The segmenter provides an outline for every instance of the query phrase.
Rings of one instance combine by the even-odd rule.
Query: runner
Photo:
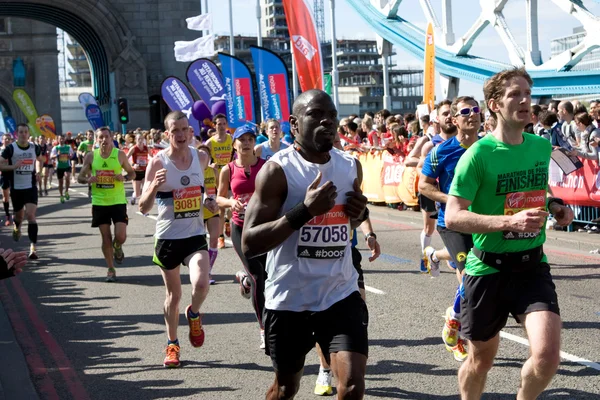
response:
[[[9,204],[10,194],[11,180],[13,176],[13,171],[2,171],[0,177],[1,184],[2,190],[3,204],[5,215],[5,219],[4,226],[10,226],[12,222],[11,218],[10,209],[10,202]],[[2,154],[7,147],[11,146],[13,139],[12,135],[8,133],[3,135],[3,139]]]
[[[331,98],[321,90],[310,90],[303,93],[296,99],[290,121],[296,140],[295,146],[279,152],[269,160],[257,178],[255,193],[247,207],[243,237],[243,250],[248,258],[267,252],[267,278],[265,286],[265,334],[267,346],[266,352],[270,354],[275,371],[275,381],[266,394],[267,399],[292,399],[298,391],[306,355],[318,341],[326,356],[330,356],[330,364],[337,379],[338,398],[362,399],[364,395],[364,380],[368,350],[368,311],[358,289],[358,274],[352,264],[350,232],[367,218],[366,207],[367,200],[360,191],[362,168],[357,160],[343,152],[331,151],[336,134],[337,112]]]
[[[205,337],[200,315],[200,309],[209,291],[209,257],[202,215],[202,195],[204,183],[203,171],[208,165],[208,156],[189,146],[190,139],[188,135],[189,122],[184,113],[176,110],[165,117],[165,127],[171,146],[151,159],[147,169],[147,178],[139,205],[140,212],[147,213],[151,210],[156,197],[159,211],[156,227],[155,248],[153,262],[160,267],[167,293],[164,305],[164,315],[168,339],[165,358],[163,363],[164,367],[180,367],[180,346],[177,334],[181,293],[180,264],[188,265],[189,269],[192,292],[191,304],[187,306],[185,313],[189,326],[189,339],[192,347],[199,347],[203,345]],[[213,198],[208,197],[204,201],[204,205],[213,211],[217,211],[217,205]]]
[[[255,152],[256,156],[264,160],[268,160],[270,158],[276,153],[281,150],[285,149],[289,146],[281,142],[282,133],[279,121],[275,119],[269,119],[267,122],[267,131],[266,129],[268,139],[269,140],[255,146]]]
[[[209,147],[211,151],[211,156],[214,161],[214,166],[217,166],[219,173],[222,168],[230,162],[233,150],[231,137],[227,132],[227,117],[223,114],[218,114],[213,118],[213,122],[216,128],[216,134],[211,137],[206,143]],[[231,229],[229,220],[226,216],[225,209],[220,209],[219,214],[220,217],[219,228],[218,249],[225,248],[224,233],[230,236],[231,234]]]
[[[212,278],[212,270],[218,255],[219,220],[219,214],[211,212],[208,208],[205,207],[203,213],[204,224],[207,229],[210,236],[209,241],[209,247],[208,251],[210,264],[210,273],[209,282],[212,286],[216,281]],[[198,150],[205,153],[208,158],[210,163],[204,170],[204,185],[206,196],[216,200],[219,180],[218,171],[216,167],[212,165],[214,161],[210,158],[210,148],[203,144],[199,146]]]
[[[465,96],[454,100],[451,107],[451,112],[453,116],[453,123],[457,128],[457,135],[433,148],[425,160],[419,182],[419,191],[434,201],[440,203],[440,207],[437,222],[437,230],[440,235],[445,246],[443,251],[437,251],[431,246],[427,247],[425,251],[428,267],[431,271],[439,270],[439,262],[448,254],[456,267],[456,272],[459,286],[456,291],[453,305],[446,310],[446,319],[442,334],[443,341],[447,350],[451,352],[457,361],[463,361],[468,355],[464,340],[459,337],[460,325],[460,301],[462,290],[462,280],[466,257],[473,244],[472,235],[459,233],[446,228],[445,221],[445,211],[448,194],[457,162],[461,156],[478,138],[478,130],[481,125],[481,112],[477,102],[473,97]]]
[[[129,159],[131,159],[136,175],[133,184],[133,193],[131,199],[132,206],[136,203],[136,199],[140,197],[142,184],[144,181],[146,171],[146,167],[148,163],[148,157],[149,153],[142,134],[138,133],[135,137],[136,143],[127,154]]]
[[[69,165],[71,169],[71,182],[76,184],[76,177],[75,179],[76,174],[77,154],[77,144],[75,138],[73,138],[71,132],[67,132],[66,138],[65,140],[65,144],[71,147],[73,152],[71,153]],[[57,178],[58,176],[58,167],[57,169]]]
[[[242,296],[251,298],[260,329],[261,348],[265,349],[264,336],[263,314],[264,306],[264,290],[266,254],[248,260],[242,250],[241,240],[244,223],[244,216],[247,205],[254,192],[256,176],[265,163],[265,160],[258,158],[254,153],[256,134],[254,128],[247,124],[236,129],[233,136],[233,147],[238,157],[223,168],[220,174],[217,202],[220,208],[231,208],[233,225],[232,230],[232,240],[234,248],[243,263],[245,271],[238,271],[235,276],[239,283]],[[231,188],[233,199],[228,195]]]
[[[41,151],[41,153],[44,159],[42,167],[43,185],[43,191],[44,195],[48,196],[48,181],[49,175],[52,171],[52,163],[50,159],[51,149],[52,146],[48,142],[46,137],[40,134],[39,139],[39,144]],[[42,195],[42,179],[40,179],[38,183],[39,187],[39,194]]]
[[[68,192],[70,185],[71,169],[71,165],[73,157],[73,151],[72,147],[66,144],[66,138],[62,135],[58,136],[59,144],[53,148],[50,157],[53,161],[57,161],[57,167],[56,171],[58,180],[60,198],[60,202],[64,204],[65,200],[70,200],[70,196]],[[65,188],[64,195],[63,194],[63,188]],[[66,176],[66,186],[65,183],[65,174]]]
[[[557,297],[549,266],[542,247],[545,240],[545,225],[549,210],[560,225],[566,226],[572,222],[573,212],[559,199],[547,198],[550,157],[552,146],[547,140],[522,131],[530,121],[531,91],[532,80],[523,67],[503,71],[491,77],[484,85],[485,100],[491,114],[497,121],[496,129],[470,147],[458,162],[448,198],[445,221],[448,229],[473,234],[474,245],[467,257],[464,282],[464,297],[461,302],[462,333],[469,341],[469,355],[459,370],[460,395],[465,399],[477,399],[481,397],[488,372],[491,368],[499,346],[500,330],[505,326],[509,313],[525,327],[529,341],[530,358],[524,364],[517,396],[519,400],[536,399],[552,379],[560,362],[561,321]]]
[[[87,130],[86,133],[86,141],[82,141],[79,146],[77,150],[78,156],[82,161],[88,153],[94,151],[94,134],[93,130]],[[88,185],[88,197],[91,197],[91,185]]]
[[[22,123],[17,126],[17,141],[4,149],[0,158],[0,171],[14,171],[11,181],[10,194],[13,205],[14,214],[13,239],[19,241],[21,234],[21,225],[25,217],[28,222],[28,235],[30,242],[30,249],[29,258],[37,261],[36,247],[38,232],[38,225],[36,219],[36,214],[38,198],[36,179],[40,179],[35,171],[40,171],[43,160],[39,146],[29,142],[30,135],[28,125]]]
[[[135,178],[135,173],[128,161],[124,152],[114,147],[111,132],[107,126],[96,130],[96,139],[100,147],[89,153],[85,156],[83,165],[78,178],[80,184],[92,184],[92,227],[99,227],[102,239],[102,250],[107,266],[106,282],[115,282],[117,278],[113,260],[118,264],[122,264],[124,257],[122,246],[125,242],[128,221],[124,181]],[[114,241],[111,231],[111,221],[114,225]],[[128,175],[122,175],[123,169]]]

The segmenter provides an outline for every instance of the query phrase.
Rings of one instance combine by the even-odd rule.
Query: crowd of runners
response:
[[[176,111],[166,115],[163,132],[135,132],[123,143],[107,128],[89,131],[78,146],[62,135],[52,144],[43,137],[31,140],[27,124],[19,124],[15,142],[5,134],[0,160],[6,226],[12,226],[14,240],[19,242],[25,218],[30,246],[29,254],[0,249],[0,278],[17,274],[28,259],[37,260],[38,227],[36,213],[38,196],[48,195],[55,169],[61,203],[68,201],[72,179],[88,187],[92,205],[92,227],[99,228],[107,282],[117,281],[117,265],[124,263],[128,221],[127,204],[137,205],[141,214],[157,213],[153,262],[158,266],[165,285],[164,315],[167,337],[164,367],[181,366],[178,324],[182,299],[180,265],[188,266],[192,298],[184,302],[190,345],[201,348],[206,338],[200,311],[213,282],[211,272],[228,235],[244,269],[235,274],[241,295],[251,300],[257,320],[256,342],[272,360],[276,378],[267,392],[266,399],[293,399],[298,391],[307,353],[316,346],[321,364],[314,394],[332,395],[335,379],[338,399],[360,399],[364,396],[368,346],[368,317],[357,228],[362,232],[372,262],[381,254],[361,186],[364,178],[360,161],[344,148],[363,152],[365,145],[384,148],[420,170],[419,197],[424,226],[421,234],[422,272],[437,277],[443,260],[456,272],[457,286],[449,288],[445,322],[440,328],[443,343],[461,365],[458,376],[462,399],[480,399],[499,345],[499,333],[511,315],[526,328],[531,353],[523,368],[516,395],[519,400],[535,399],[550,382],[559,365],[561,322],[557,297],[543,247],[546,221],[551,214],[559,225],[568,225],[574,217],[571,210],[547,192],[551,148],[569,143],[571,152],[597,147],[591,120],[572,131],[554,123],[547,132],[544,120],[532,122],[531,79],[523,68],[501,71],[486,82],[483,93],[489,118],[484,121],[484,111],[472,96],[441,101],[430,116],[393,116],[385,110],[374,114],[340,119],[329,95],[315,89],[297,96],[284,133],[279,120],[266,121],[263,136],[251,124],[229,131],[224,114],[214,116],[214,130],[196,138],[184,113]],[[434,250],[430,239],[437,228],[445,247]],[[124,184],[132,180],[133,194],[128,200]],[[79,174],[75,172],[76,159],[83,161]],[[573,112],[565,102],[559,109]]]

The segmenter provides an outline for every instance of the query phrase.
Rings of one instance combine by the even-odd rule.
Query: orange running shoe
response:
[[[219,237],[218,240],[218,249],[222,249],[226,247],[225,244],[224,237]]]
[[[190,342],[193,347],[200,347],[203,345],[205,338],[205,334],[202,325],[200,316],[193,318],[189,316],[189,311],[191,311],[191,304],[185,309],[185,314],[190,330],[189,334],[189,338]]]
[[[167,368],[175,368],[180,367],[181,363],[180,362],[180,346],[173,344],[169,344],[166,348],[166,356],[162,364]]]

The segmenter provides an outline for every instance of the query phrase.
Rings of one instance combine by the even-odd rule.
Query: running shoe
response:
[[[137,204],[136,203],[136,197],[132,196],[130,200],[130,204],[133,205]]]
[[[229,221],[225,221],[224,228],[224,232],[227,237],[231,237],[231,225]]]
[[[124,257],[124,253],[122,247],[123,246],[116,246],[116,242],[114,239],[113,241],[114,259],[116,263],[121,264],[122,264]]]
[[[214,285],[216,282],[215,281],[212,277],[212,275],[209,275],[209,285]]]
[[[43,192],[40,188],[38,191],[38,193],[39,197],[43,197]]]
[[[38,257],[36,253],[36,249],[34,244],[31,244],[30,248],[29,259],[34,260],[38,260]]]
[[[425,261],[426,266],[429,273],[432,277],[438,277],[440,274],[439,263],[439,259],[437,262],[432,259],[434,252],[435,254],[435,250],[433,247],[429,246],[427,247],[426,247],[424,251]]]
[[[65,199],[64,196],[60,196],[60,201],[61,203],[65,203]]]
[[[224,237],[219,237],[218,240],[218,249],[222,249],[226,247],[225,244]]]
[[[460,324],[459,320],[452,318],[451,315],[452,307],[448,307],[446,311],[445,320],[445,325],[442,332],[442,338],[447,350],[450,351],[457,345],[459,339],[458,334],[460,328]]]
[[[192,318],[188,315],[191,310],[191,305],[189,305],[185,311],[186,318],[190,329],[189,334],[189,338],[190,342],[193,347],[200,347],[204,344],[205,334],[202,325],[200,316]]]
[[[236,272],[236,273],[235,277],[238,282],[240,286],[240,292],[242,296],[243,297],[247,299],[251,298],[251,290],[250,285],[248,281],[248,276],[246,272],[240,270],[240,271]]]
[[[4,225],[8,227],[9,226],[11,225],[12,221],[11,222],[11,218],[10,216],[6,216],[5,218],[5,222]]]
[[[68,192],[65,193],[65,198],[66,200],[70,200],[70,196]]]
[[[166,348],[166,356],[163,362],[164,367],[169,368],[175,368],[180,367],[181,363],[180,362],[180,346],[173,344],[169,344]]]
[[[265,341],[265,334],[264,329],[260,329],[260,349],[265,349],[266,346]]]
[[[115,282],[116,282],[116,269],[114,268],[108,268],[107,275],[105,281],[110,283]]]
[[[332,381],[332,375],[331,371],[326,371],[320,370],[315,385],[314,394],[322,396],[331,395],[333,394]]]
[[[423,257],[420,261],[420,272],[424,274],[428,273],[428,270],[426,264],[426,259],[424,258]]]
[[[45,196],[48,196],[48,190],[46,189],[44,190]]]
[[[16,227],[16,224],[13,228],[12,236],[14,240],[15,241],[19,241],[21,236],[21,231],[20,229]]]
[[[450,350],[453,354],[455,360],[461,362],[465,360],[467,358],[468,354],[465,341],[461,338],[458,338],[457,345],[451,348]]]

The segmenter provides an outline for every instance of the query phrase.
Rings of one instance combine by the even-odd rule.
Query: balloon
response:
[[[192,111],[192,113],[195,119],[199,121],[203,121],[206,118],[211,118],[211,112],[207,106],[203,101],[199,100],[193,104]]]
[[[226,102],[223,100],[219,100],[213,104],[211,108],[212,114],[214,116],[218,114],[225,114],[225,116],[227,111]]]

